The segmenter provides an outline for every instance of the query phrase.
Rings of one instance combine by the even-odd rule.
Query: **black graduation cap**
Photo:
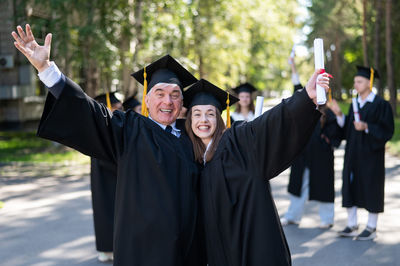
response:
[[[139,105],[141,105],[141,103],[133,96],[130,97],[122,103],[124,110],[132,109]]]
[[[131,75],[140,83],[144,86],[144,78],[145,70],[147,75],[148,87],[147,92],[150,91],[153,86],[158,83],[168,83],[177,84],[181,88],[182,92],[184,88],[196,82],[197,80],[193,75],[180,64],[171,56],[167,54],[161,58],[142,69],[132,74]]]
[[[242,84],[237,87],[232,89],[237,95],[242,92],[247,92],[251,94],[253,92],[258,90],[254,87],[254,86],[249,83],[244,83]]]
[[[117,103],[121,102],[120,101],[115,95],[116,92],[108,92],[99,95],[94,98],[97,102],[105,104],[109,108],[111,108],[111,106],[108,105],[107,97],[109,98],[110,104],[111,105]]]
[[[236,103],[239,99],[216,86],[210,82],[204,79],[201,79],[193,85],[183,93],[184,99],[184,106],[189,109],[196,105],[212,105],[219,109],[220,112],[227,108],[227,99],[229,94],[229,105]]]
[[[370,67],[366,67],[358,65],[357,66],[357,71],[355,75],[356,76],[362,76],[368,79],[371,79],[371,77],[376,78],[380,78],[379,73],[374,69]]]
[[[223,109],[227,109],[227,127],[230,127],[230,121],[229,106],[239,101],[239,99],[216,86],[205,79],[201,79],[193,85],[183,93],[184,99],[184,106],[189,109],[196,105],[212,105],[216,107],[222,114]]]

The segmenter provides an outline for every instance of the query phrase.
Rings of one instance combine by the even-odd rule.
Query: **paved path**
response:
[[[51,166],[43,164],[0,165],[0,200],[4,202],[4,206],[0,211],[0,265],[12,266],[17,265],[35,265],[39,266],[62,265],[104,265],[96,260],[91,203],[91,197],[89,183],[89,165],[75,165],[69,166],[57,165]]]
[[[18,164],[16,165],[0,165],[0,201],[4,201],[4,206],[0,211],[0,265],[104,265],[96,261],[96,254],[94,240],[88,165],[74,165],[70,166],[38,164]],[[336,237],[336,232],[344,227],[346,222],[346,212],[341,206],[340,188],[341,184],[340,174],[343,161],[343,147],[336,151],[336,181],[335,226],[330,230],[318,230],[318,205],[314,202],[308,203],[300,226],[289,226],[284,229],[291,249],[294,266],[329,265],[360,265],[364,266],[375,265],[400,265],[400,159],[387,156],[386,196],[385,213],[379,216],[378,227],[378,237],[375,241],[359,242]],[[284,214],[289,203],[286,190],[289,170],[270,181],[279,214]],[[366,222],[367,216],[366,211],[359,211],[359,221],[363,228]]]
[[[341,171],[343,164],[343,159],[344,151],[343,146],[335,152],[335,189],[336,193],[335,204],[335,224],[333,228],[329,230],[322,230],[317,228],[319,223],[318,204],[313,201],[307,203],[304,215],[299,227],[292,225],[285,227],[285,231],[292,255],[293,266],[304,266],[321,265],[325,266],[348,265],[358,265],[362,266],[375,265],[400,265],[400,159],[386,155],[385,213],[379,215],[378,224],[378,237],[373,241],[354,241],[350,239],[337,237],[337,231],[341,230],[346,226],[347,216],[345,209],[341,207],[341,195],[340,191],[342,183],[341,178]],[[287,188],[289,169],[271,181],[271,186],[279,214],[283,215],[287,209],[289,204]],[[364,210],[358,210],[358,219],[361,230],[365,229],[368,213]]]

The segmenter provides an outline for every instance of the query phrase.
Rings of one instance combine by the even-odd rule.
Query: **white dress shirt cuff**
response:
[[[342,128],[344,127],[345,123],[345,115],[341,115],[343,116],[336,116],[337,122],[338,125]]]
[[[44,83],[46,87],[50,88],[54,86],[61,78],[61,73],[59,69],[56,64],[52,61],[51,61],[49,67],[43,71],[39,73],[38,74],[40,80]]]
[[[293,85],[297,85],[300,84],[299,75],[296,73],[292,73],[292,76],[291,77]]]

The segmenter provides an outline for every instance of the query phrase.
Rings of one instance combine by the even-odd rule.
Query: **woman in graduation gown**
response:
[[[336,117],[332,111],[326,106],[319,108],[322,114],[305,149],[295,160],[291,166],[291,171],[289,180],[288,191],[291,195],[291,202],[288,211],[281,220],[283,226],[292,223],[299,223],[301,218],[306,200],[315,200],[319,202],[319,212],[321,221],[320,228],[325,229],[333,226],[334,220],[334,200],[335,196],[334,185],[334,147],[340,146],[341,131],[336,121]]]
[[[188,109],[186,128],[193,144],[196,159],[203,167],[200,181],[201,185],[201,206],[205,232],[208,262],[210,266],[292,265],[289,250],[267,182],[288,167],[294,158],[304,148],[320,115],[311,99],[315,97],[315,87],[317,72],[311,79],[306,89],[298,92],[293,96],[251,122],[245,123],[236,123],[226,131],[220,114],[226,107],[227,93],[203,79],[184,92],[185,105]],[[327,89],[328,80],[325,76],[319,83]],[[238,100],[229,96],[230,104]]]
[[[255,110],[254,103],[252,97],[252,93],[256,91],[257,90],[254,86],[249,83],[244,83],[233,89],[232,89],[236,94],[239,100],[236,105],[236,110],[231,115],[232,122],[237,121],[244,121],[248,122],[253,120],[254,118],[254,114]]]
[[[119,111],[112,113],[103,105],[98,103],[83,92],[78,85],[60,73],[55,64],[49,61],[50,55],[51,35],[47,34],[44,46],[38,46],[28,24],[25,32],[19,25],[17,29],[18,33],[13,32],[14,44],[28,59],[39,72],[39,76],[49,89],[38,131],[40,137],[59,142],[90,156],[117,164],[117,179],[114,234],[114,265],[153,266],[191,266],[204,265],[201,243],[198,239],[198,209],[197,192],[198,170],[193,158],[192,146],[182,127],[176,120],[182,105],[182,89],[198,80],[169,55],[163,57],[132,75],[141,83],[147,84],[150,92],[145,99],[151,118],[140,115],[130,110],[126,113]]]

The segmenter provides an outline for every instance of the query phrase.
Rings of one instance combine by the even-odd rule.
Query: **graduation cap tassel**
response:
[[[330,87],[328,92],[329,92],[328,98],[329,102],[332,102],[332,90]]]
[[[374,70],[371,66],[370,70],[371,74],[370,75],[370,89],[371,91],[373,87],[374,77]]]
[[[144,79],[144,84],[143,82],[144,88],[142,100],[142,107],[141,114],[146,117],[148,117],[148,110],[145,102],[145,98],[147,94],[147,78],[146,67],[144,67],[144,71],[143,75]]]
[[[111,111],[112,105],[111,107],[110,94],[108,91],[106,94],[106,99],[107,109],[108,107]]]
[[[230,105],[229,95],[229,91],[227,94],[227,101],[226,99],[227,109],[226,107],[227,120],[226,124],[227,128],[230,128],[231,126],[230,112],[230,108],[229,103]]]

